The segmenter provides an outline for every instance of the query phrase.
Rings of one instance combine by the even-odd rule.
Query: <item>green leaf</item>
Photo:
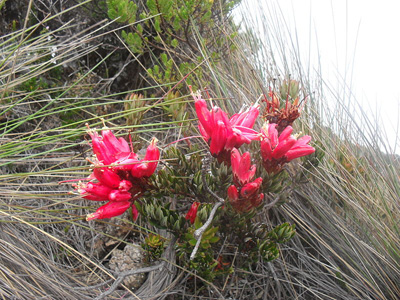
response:
[[[207,240],[211,243],[215,243],[219,241],[221,239],[217,236],[213,236],[215,237],[211,237],[210,239]]]
[[[191,246],[194,247],[195,246],[197,242],[196,239],[193,238],[188,241]]]
[[[198,212],[194,223],[194,227],[195,229],[199,229],[203,224],[200,219],[198,215]]]
[[[179,44],[177,40],[175,39],[174,38],[171,42],[171,46],[174,48],[178,47]]]
[[[160,220],[164,217],[161,207],[157,207],[157,209],[155,211],[155,215],[158,220]]]
[[[155,65],[153,69],[155,75],[158,75],[160,72],[159,66],[157,65]],[[171,176],[169,174],[169,176],[168,180],[172,180]]]
[[[166,65],[168,60],[167,54],[164,52],[160,55],[161,60],[164,65]]]
[[[160,22],[161,24],[160,19],[159,17],[155,17],[154,23],[154,27],[156,31],[160,33],[161,31]]]

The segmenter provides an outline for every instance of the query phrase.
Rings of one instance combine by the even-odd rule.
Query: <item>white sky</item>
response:
[[[354,93],[358,101],[362,103],[366,111],[378,112],[383,122],[389,138],[394,141],[397,124],[400,94],[400,0],[260,0],[242,0],[248,2],[255,1],[259,3],[263,2],[268,7],[280,7],[290,27],[296,31],[303,63],[311,63],[311,68],[316,67],[319,57],[325,79],[333,84],[338,77],[344,77]],[[267,15],[266,11],[272,12],[266,8],[263,15]]]

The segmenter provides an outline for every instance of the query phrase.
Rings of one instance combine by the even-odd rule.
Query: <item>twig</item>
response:
[[[223,203],[219,202],[215,204],[211,212],[209,217],[203,226],[198,229],[194,232],[194,236],[197,240],[196,244],[190,256],[190,260],[193,260],[197,252],[200,245],[202,236],[205,231],[209,226],[213,220],[215,214],[217,210]]]
[[[208,185],[206,179],[206,174],[210,165],[211,161],[211,156],[208,152],[208,155],[203,159],[202,174],[202,179],[203,185],[208,192],[216,198],[219,202],[216,203],[211,211],[209,216],[205,224],[194,232],[194,236],[197,240],[196,244],[190,256],[190,260],[193,260],[195,256],[196,255],[200,245],[202,236],[207,228],[209,227],[213,220],[215,214],[217,210],[220,206],[224,204],[224,199],[221,198],[212,191],[211,190]]]
[[[126,271],[120,273],[115,281],[111,286],[109,289],[102,293],[97,297],[96,296],[95,300],[100,300],[114,292],[124,279],[128,276],[140,273],[147,273],[161,269],[166,263],[166,261],[162,261],[162,262],[153,266],[141,268],[139,269]]]
[[[85,287],[75,287],[72,289],[76,290],[85,291],[93,289],[99,288],[113,281],[113,279],[108,279],[110,280],[107,280],[103,282],[98,284]]]
[[[269,210],[270,209],[280,200],[280,195],[278,195],[274,200],[266,205],[265,204],[265,209]]]

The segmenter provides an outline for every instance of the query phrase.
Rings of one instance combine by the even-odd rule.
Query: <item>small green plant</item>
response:
[[[147,256],[147,260],[151,261],[158,260],[161,256],[164,251],[165,239],[159,235],[153,234],[149,234],[145,239],[143,245],[142,243],[142,247],[146,252]]]

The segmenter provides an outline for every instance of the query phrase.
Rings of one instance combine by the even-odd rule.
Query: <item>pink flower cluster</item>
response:
[[[307,144],[311,141],[311,136],[305,135],[297,140],[292,134],[293,129],[290,125],[286,127],[278,137],[277,124],[269,124],[262,127],[261,132],[262,133],[261,140],[261,155],[263,159],[263,167],[270,173],[275,173],[279,172],[284,164],[296,158],[308,155],[316,151],[315,149]]]
[[[255,121],[259,114],[258,106],[252,106],[247,111],[235,114],[230,119],[224,111],[217,106],[213,106],[211,110],[208,110],[206,101],[198,94],[193,94],[195,101],[195,107],[197,115],[199,119],[199,129],[202,135],[210,147],[210,151],[213,156],[217,158],[219,162],[225,161],[229,163],[230,153],[233,148],[238,148],[245,143],[248,144],[253,140],[259,139],[259,133],[251,128],[254,126]]]
[[[137,218],[138,212],[133,202],[146,190],[147,178],[153,174],[157,166],[160,155],[158,148],[156,146],[157,141],[154,137],[147,149],[144,159],[139,160],[137,154],[130,150],[129,146],[125,139],[121,138],[117,139],[109,129],[102,130],[101,136],[95,131],[89,129],[88,132],[92,139],[92,148],[96,158],[92,174],[88,178],[90,181],[86,183],[81,182],[76,186],[76,190],[81,194],[83,198],[94,201],[108,201],[106,204],[100,207],[93,213],[87,215],[87,220],[110,218],[121,214],[131,207],[135,219]]]
[[[260,177],[252,181],[256,171],[256,165],[251,165],[251,157],[249,152],[246,152],[241,156],[238,149],[234,148],[231,153],[231,162],[234,184],[229,187],[227,192],[228,194],[228,200],[234,209],[239,212],[246,212],[260,205],[264,197],[264,193],[259,193],[263,179]]]
[[[237,148],[245,143],[249,144],[254,140],[260,140],[261,146],[260,150],[264,168],[267,172],[272,174],[280,172],[284,164],[296,158],[311,154],[316,150],[308,144],[312,138],[307,135],[297,139],[292,134],[293,128],[290,126],[285,127],[279,136],[276,123],[266,123],[259,132],[252,129],[259,114],[259,106],[256,105],[243,112],[235,114],[229,119],[226,113],[216,106],[212,106],[212,110],[208,110],[206,101],[202,99],[199,93],[196,94],[192,93],[194,98],[196,111],[199,121],[199,130],[205,140],[209,145],[211,154],[218,159],[219,162],[225,162],[231,164],[234,180],[234,184],[228,188],[228,198],[234,209],[240,212],[247,211],[254,207],[259,206],[263,198],[263,194],[259,192],[262,182],[262,178],[258,178],[253,181],[251,181],[255,174],[256,166],[251,166],[250,154],[246,152],[241,157]]]

